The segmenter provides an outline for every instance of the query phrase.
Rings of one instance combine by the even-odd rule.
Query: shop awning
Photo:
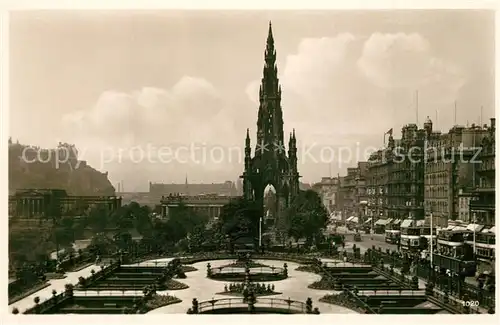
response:
[[[401,224],[401,228],[407,228],[411,226],[413,221],[414,220],[408,219],[404,220],[403,221]]]
[[[397,225],[401,223],[402,220],[401,219],[397,219],[393,221],[393,225]]]
[[[335,220],[340,220],[342,219],[341,215],[338,215],[334,213],[333,213],[331,214],[330,215],[330,219]]]
[[[351,222],[358,223],[359,222],[359,218],[357,217],[353,217],[353,220],[352,218]]]
[[[494,227],[490,228],[486,228],[482,229],[481,233],[494,233],[494,229],[495,231]]]
[[[348,218],[347,217],[346,221],[349,222],[355,217],[353,216],[352,216]]]
[[[376,225],[385,225],[388,220],[389,219],[380,219],[376,221],[375,224]]]
[[[425,220],[417,220],[416,222],[416,226],[419,227],[421,227],[425,225]]]
[[[452,229],[452,231],[463,231],[468,230],[466,227],[456,226],[455,225]]]
[[[368,218],[364,223],[366,224],[371,222],[372,220],[372,218]]]
[[[483,225],[475,224],[469,224],[466,229],[474,232],[480,232],[484,227]]]

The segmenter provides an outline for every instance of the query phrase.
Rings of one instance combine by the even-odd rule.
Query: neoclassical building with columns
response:
[[[161,202],[162,210],[162,218],[167,218],[172,213],[173,209],[177,208],[181,205],[183,205],[193,212],[206,215],[212,220],[216,219],[219,217],[222,207],[227,204],[232,200],[239,198],[235,196],[225,196],[214,194],[209,194],[192,196],[182,195],[178,193],[174,193],[167,196],[162,196]]]
[[[65,190],[59,189],[27,189],[23,190],[17,190],[14,195],[9,196],[9,217],[22,218],[56,218],[66,216],[71,216],[75,217],[83,215],[90,207],[98,205],[106,207],[109,211],[113,211],[121,207],[121,197],[113,196],[70,196]]]

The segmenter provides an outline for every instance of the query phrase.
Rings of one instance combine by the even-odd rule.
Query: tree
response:
[[[113,238],[116,245],[117,245],[118,249],[125,250],[123,251],[128,250],[131,246],[133,241],[130,233],[125,231],[118,231],[114,236]]]
[[[234,239],[242,235],[247,235],[256,238],[258,237],[259,227],[259,223],[261,211],[255,202],[247,200],[243,198],[240,198],[230,202],[222,207],[219,219],[219,229],[221,233]]]
[[[73,242],[74,238],[72,228],[66,228],[67,225],[62,225],[56,224],[53,230],[53,240],[56,245],[56,249],[58,252],[60,248],[66,248],[70,246]]]
[[[104,234],[101,233],[96,235],[92,238],[91,242],[88,247],[89,251],[93,254],[100,255],[107,255],[116,251],[117,247],[115,242],[109,238]]]
[[[194,212],[187,207],[181,202],[177,208],[173,210],[167,222],[167,226],[172,233],[172,236],[176,242],[181,239],[186,238],[188,234],[194,233],[196,229],[204,228],[208,221],[208,216]]]
[[[298,196],[293,200],[289,208],[285,212],[285,219],[284,226],[288,235],[297,240],[305,237],[308,243],[311,243],[314,238],[318,238],[328,222],[328,213],[321,200],[319,194],[311,190],[300,191]]]
[[[90,227],[94,233],[101,233],[105,231],[109,223],[109,211],[105,206],[101,205],[97,205],[92,207],[88,213],[87,220]]]

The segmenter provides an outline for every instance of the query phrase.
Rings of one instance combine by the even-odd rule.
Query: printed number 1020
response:
[[[462,302],[463,306],[468,307],[475,307],[479,306],[479,301],[464,301]]]

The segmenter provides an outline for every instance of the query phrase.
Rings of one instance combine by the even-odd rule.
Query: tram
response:
[[[388,229],[386,230],[385,231],[385,242],[392,244],[397,244],[400,239],[401,231],[399,230],[394,230]]]
[[[474,242],[474,234],[471,232],[466,235],[465,242],[466,243],[474,248],[474,243],[475,245],[475,250],[477,258],[485,261],[490,262],[494,260],[495,256],[495,234],[492,232],[478,232],[475,234],[475,244]]]
[[[477,266],[472,246],[465,241],[470,232],[466,230],[452,231],[454,230],[443,230],[439,232],[437,239],[437,245],[433,255],[433,262],[434,266],[444,269],[449,270],[454,273],[464,276],[474,276],[476,272]]]
[[[401,232],[400,243],[401,250],[409,251],[411,252],[415,252],[420,250],[420,241],[421,229],[417,227],[409,227],[405,228],[402,228]]]
[[[421,227],[420,230],[420,249],[422,250],[426,250],[430,251],[431,237],[431,231],[430,227]],[[433,230],[432,240],[433,247],[436,247],[437,243],[437,230],[435,227]]]

